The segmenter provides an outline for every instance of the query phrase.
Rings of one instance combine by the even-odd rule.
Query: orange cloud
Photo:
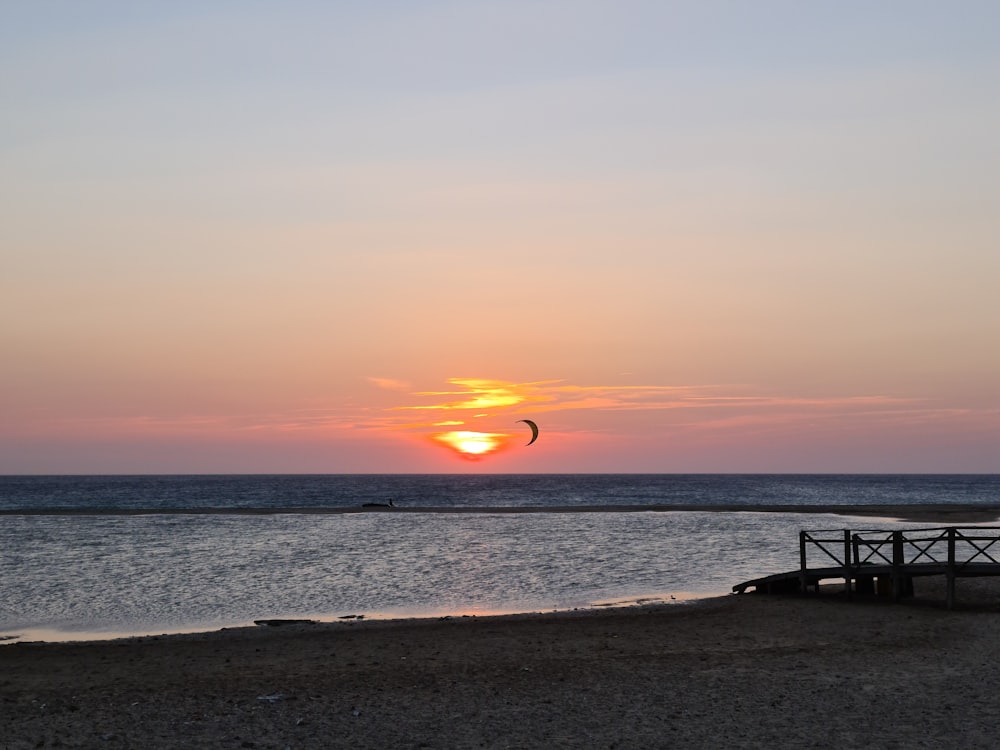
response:
[[[462,390],[419,392],[413,395],[421,397],[457,396],[459,400],[450,400],[432,404],[395,407],[401,410],[455,410],[472,409],[476,410],[504,408],[516,406],[527,401],[538,400],[538,396],[532,393],[531,387],[538,384],[518,384],[502,381],[479,379],[464,379],[456,378],[448,381],[455,385],[462,386]]]
[[[582,386],[569,384],[562,380],[550,380],[521,383],[488,379],[454,378],[447,382],[459,388],[440,391],[420,391],[410,394],[412,401],[423,401],[432,397],[437,399],[429,403],[412,403],[389,407],[390,412],[413,411],[441,412],[442,419],[428,422],[432,425],[462,424],[465,419],[505,415],[583,410],[624,411],[649,411],[673,409],[795,409],[813,411],[836,409],[845,410],[897,409],[915,404],[914,400],[876,395],[817,398],[739,393],[750,389],[746,386],[701,385],[665,386],[654,385]],[[470,412],[460,420],[444,416],[450,412]]]

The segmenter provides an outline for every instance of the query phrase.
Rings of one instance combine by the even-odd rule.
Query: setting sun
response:
[[[450,448],[462,457],[471,460],[475,460],[495,452],[503,447],[504,439],[510,436],[497,433],[487,433],[471,431],[452,431],[433,435],[434,439]]]

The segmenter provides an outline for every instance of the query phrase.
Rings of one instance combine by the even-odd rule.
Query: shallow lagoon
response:
[[[824,514],[721,512],[543,513],[519,514],[384,513],[313,515],[64,515],[0,517],[0,587],[0,636],[45,629],[77,638],[86,633],[142,633],[213,629],[265,618],[472,614],[563,609],[644,598],[705,596],[728,593],[738,581],[798,567],[797,533],[802,528],[909,528],[912,523]]]

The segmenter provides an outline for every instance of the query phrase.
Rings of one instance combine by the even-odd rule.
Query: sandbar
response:
[[[555,506],[387,506],[367,507],[362,505],[347,507],[204,507],[180,508],[42,508],[0,509],[0,516],[134,516],[157,515],[338,515],[359,513],[428,514],[529,514],[554,513],[735,512],[822,514],[894,518],[906,521],[954,524],[991,523],[1000,520],[1000,504],[945,503],[927,504],[748,504],[744,503],[694,504],[661,503],[653,504]]]

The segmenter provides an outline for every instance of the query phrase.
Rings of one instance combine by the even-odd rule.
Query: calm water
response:
[[[226,509],[307,507],[348,508],[389,498],[406,507],[543,507],[688,504],[996,503],[1000,498],[999,477],[527,476],[396,476],[182,477],[0,477],[0,509],[102,509],[93,515],[0,515],[0,635],[79,637],[86,633],[135,633],[217,628],[269,617],[314,617],[332,620],[344,615],[458,614],[561,609],[650,596],[724,593],[739,581],[797,566],[797,531],[802,528],[872,527],[876,521],[834,515],[739,512],[336,513],[313,515],[237,515]],[[219,509],[209,514],[121,515],[106,509]],[[878,521],[881,528],[914,526]]]

